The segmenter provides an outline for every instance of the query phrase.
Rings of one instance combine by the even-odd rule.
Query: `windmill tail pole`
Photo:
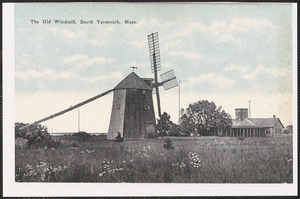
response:
[[[112,91],[114,89],[110,89],[112,90],[109,90],[105,92],[88,99],[71,107],[54,114],[37,121],[36,121],[33,123],[27,125],[20,128],[21,130],[25,129],[34,124],[36,124],[46,121],[63,114],[86,104],[99,98],[104,96]]]

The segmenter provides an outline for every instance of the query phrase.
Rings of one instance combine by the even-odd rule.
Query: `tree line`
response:
[[[181,109],[181,115],[179,124],[173,123],[169,114],[165,112],[162,115],[160,119],[158,119],[158,123],[157,127],[159,132],[159,136],[165,136],[169,135],[174,136],[189,136],[193,134],[204,136],[212,136],[216,134],[217,129],[221,129],[230,128],[232,124],[231,116],[223,110],[221,106],[217,107],[215,103],[207,100],[201,100],[191,104],[185,109]]]

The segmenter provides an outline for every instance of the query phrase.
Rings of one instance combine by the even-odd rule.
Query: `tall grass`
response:
[[[213,137],[180,138],[176,137],[170,137],[174,150],[168,150],[164,148],[165,139],[157,139],[138,141],[116,142],[104,140],[98,136],[94,136],[87,140],[81,141],[70,136],[61,136],[56,138],[62,143],[58,149],[50,148],[39,149],[33,148],[24,148],[16,147],[16,182],[121,182],[164,183],[168,182],[181,183],[287,183],[293,182],[292,151],[292,137],[270,138],[247,138],[244,140],[239,140],[235,138]]]

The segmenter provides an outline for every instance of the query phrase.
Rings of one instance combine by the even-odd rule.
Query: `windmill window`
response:
[[[144,90],[142,90],[142,94],[146,94],[146,91]]]
[[[145,110],[150,110],[150,106],[149,105],[145,105]]]
[[[117,104],[116,106],[116,110],[120,110],[120,104]]]

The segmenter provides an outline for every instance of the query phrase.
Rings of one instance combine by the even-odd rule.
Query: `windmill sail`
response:
[[[176,78],[173,70],[171,70],[169,71],[164,73],[160,75],[161,79],[164,89],[165,90],[171,89],[172,88],[178,86],[178,82]]]
[[[158,32],[148,35],[148,41],[150,57],[151,69],[154,74],[154,78],[155,82],[154,87],[155,85],[155,90],[157,98],[157,104],[159,117],[161,117],[161,116],[160,97],[159,96],[158,82],[157,71],[159,71],[161,67],[160,62],[160,56],[159,45]]]
[[[148,36],[148,42],[149,48],[150,60],[152,73],[155,73],[155,71],[160,71],[161,69],[160,53],[159,46],[158,32],[154,33],[153,33],[149,35]]]
[[[178,84],[178,83],[173,71],[173,70],[167,72],[161,75],[161,78],[162,82],[158,82],[158,79],[157,74],[160,69],[161,71],[161,63],[159,45],[158,33],[156,32],[149,35],[148,36],[148,43],[150,56],[150,60],[152,73],[154,73],[154,78],[155,82],[153,85],[155,89],[154,90],[154,94],[155,92],[157,98],[157,102],[158,114],[161,121],[161,108],[160,104],[159,87],[163,85],[165,90],[171,89],[172,88],[179,85]],[[162,122],[160,122],[160,130],[162,134],[163,130]]]

